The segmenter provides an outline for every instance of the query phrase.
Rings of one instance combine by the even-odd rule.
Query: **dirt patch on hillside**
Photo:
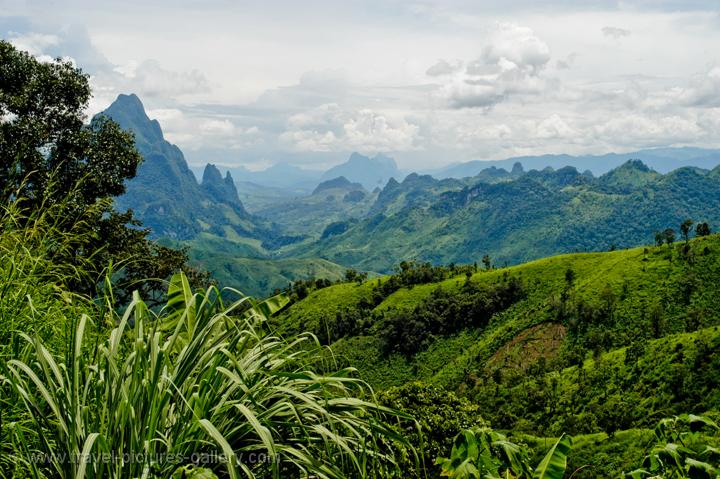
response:
[[[486,368],[490,370],[505,368],[517,369],[524,371],[537,362],[541,358],[548,360],[552,358],[557,354],[566,335],[566,329],[563,325],[556,323],[544,323],[527,329],[497,350],[495,354],[487,361]]]

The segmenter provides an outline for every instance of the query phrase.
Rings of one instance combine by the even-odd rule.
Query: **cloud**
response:
[[[438,62],[433,65],[426,70],[426,75],[431,76],[431,77],[448,75],[454,73],[462,68],[462,63],[451,64],[445,60],[440,59]]]
[[[534,34],[532,29],[511,23],[500,23],[491,36],[490,41],[483,49],[482,57],[483,63],[489,65],[505,63],[511,63],[518,69],[531,73],[537,73],[550,61],[550,53],[548,45]]]
[[[209,83],[204,74],[197,70],[181,71],[173,71],[163,68],[157,60],[146,60],[139,64],[134,62],[114,68],[114,72],[119,74],[118,88],[127,91],[132,91],[144,97],[168,96],[173,97],[191,94],[205,93],[210,90]]]
[[[147,109],[148,116],[159,121],[165,136],[171,142],[181,144],[184,149],[196,150],[210,144],[216,147],[234,150],[256,146],[264,140],[262,131],[255,126],[246,127],[237,125],[229,118],[212,117],[200,115],[190,115],[176,108]]]
[[[419,126],[408,122],[403,118],[392,118],[388,115],[370,109],[352,110],[345,110],[336,104],[325,104],[314,109],[291,116],[288,121],[288,129],[280,135],[280,140],[296,151],[321,151],[319,152],[361,150],[371,152],[396,151],[409,151],[417,148]]]
[[[688,87],[675,90],[674,92],[677,96],[678,101],[684,105],[698,107],[720,107],[720,66],[715,66],[702,75],[695,76]]]
[[[549,117],[539,122],[536,129],[536,137],[544,139],[557,138],[569,138],[577,135],[577,131],[566,123],[558,114],[554,114]]]
[[[612,38],[617,40],[623,37],[631,36],[631,31],[627,29],[616,27],[610,26],[606,26],[601,29],[604,36]]]
[[[445,100],[451,108],[489,108],[512,95],[540,93],[545,87],[546,81],[539,75],[551,59],[548,45],[535,35],[531,29],[510,23],[498,23],[483,48],[480,57],[466,64],[460,64],[459,68],[454,68],[446,62],[439,62],[428,69],[428,75],[441,73],[448,78],[435,94]]]
[[[556,68],[559,70],[566,70],[572,68],[572,67],[577,59],[578,54],[574,52],[567,56],[564,60],[560,59],[556,60]]]
[[[26,51],[32,55],[37,56],[44,55],[48,48],[56,46],[60,43],[60,39],[58,35],[30,32],[23,33],[11,31],[8,34],[8,40],[17,48],[21,50]]]
[[[600,140],[623,145],[644,147],[649,146],[665,145],[677,143],[693,143],[709,133],[700,126],[695,118],[677,115],[652,117],[636,114],[627,114],[609,120],[591,128],[588,133],[592,133]]]

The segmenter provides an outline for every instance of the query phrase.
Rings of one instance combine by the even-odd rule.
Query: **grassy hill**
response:
[[[331,345],[334,354],[356,368],[376,388],[385,389],[418,380],[453,390],[483,405],[486,417],[499,426],[535,433],[592,432],[650,425],[658,418],[683,411],[717,409],[720,404],[720,360],[710,353],[720,348],[720,280],[720,236],[715,235],[669,246],[636,248],[612,252],[569,254],[547,258],[507,268],[447,275],[442,281],[402,287],[385,295],[382,290],[392,277],[385,277],[358,284],[345,283],[318,290],[284,311],[277,321],[279,330],[287,333],[310,329]],[[493,310],[487,307],[510,281],[522,284],[521,297]],[[435,326],[439,324],[460,324],[452,328]],[[610,417],[624,407],[626,412]]]
[[[314,291],[285,310],[275,320],[275,327],[285,335],[304,330],[314,331],[341,363],[354,367],[369,384],[393,397],[414,397],[417,381],[466,399],[493,427],[504,429],[542,453],[549,441],[541,438],[568,433],[577,437],[576,455],[571,460],[572,470],[590,463],[574,477],[615,477],[641,463],[655,424],[662,418],[684,413],[715,414],[720,408],[720,283],[720,234],[672,244],[599,253],[564,254],[502,269],[479,270],[474,266],[439,268],[420,264],[396,274],[358,283],[343,283]],[[422,420],[424,407],[410,406],[407,410]]]
[[[302,279],[319,278],[336,281],[344,277],[346,268],[330,261],[318,258],[271,258],[259,239],[244,238],[234,234],[230,228],[225,236],[215,235],[209,232],[202,232],[194,240],[174,241],[164,238],[159,243],[174,247],[187,247],[190,260],[193,265],[212,272],[213,278],[222,286],[230,286],[239,290],[248,295],[256,297],[266,297],[278,289],[285,289],[291,282]]]

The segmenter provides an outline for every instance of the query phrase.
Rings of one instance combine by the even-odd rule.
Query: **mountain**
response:
[[[208,164],[204,170],[201,187],[205,191],[207,196],[220,203],[235,204],[242,205],[233,179],[229,171],[225,175],[224,179],[216,165]]]
[[[367,216],[378,195],[367,191],[360,183],[351,182],[347,178],[340,176],[322,182],[313,190],[312,194],[300,196],[280,201],[257,210],[257,215],[282,225],[286,234],[291,235],[298,235],[306,239],[305,244],[309,244],[318,239],[324,234],[326,228],[332,225],[338,229],[337,223],[349,224]]]
[[[312,194],[315,195],[325,191],[336,189],[341,189],[345,190],[349,192],[353,191],[357,191],[366,192],[362,185],[359,183],[355,183],[351,182],[343,176],[342,176],[321,182],[315,189]]]
[[[145,226],[151,227],[153,237],[166,237],[184,240],[193,238],[203,231],[212,230],[219,234],[224,234],[231,230],[235,235],[258,238],[268,234],[267,228],[257,223],[244,208],[237,195],[233,181],[229,174],[224,180],[217,169],[211,165],[206,168],[202,185],[198,184],[179,148],[165,140],[160,124],[148,117],[139,98],[135,94],[127,95],[121,94],[102,114],[113,119],[123,128],[134,133],[137,147],[143,158],[143,162],[138,168],[136,177],[128,181],[126,193],[117,199],[119,209],[132,209]]]
[[[323,171],[315,170],[310,170],[284,163],[277,163],[263,170],[256,171],[252,171],[242,167],[232,167],[226,168],[238,182],[249,182],[265,186],[289,190],[293,190],[297,193],[307,193],[311,191],[313,186],[319,182]]]
[[[564,154],[514,157],[502,160],[476,160],[450,165],[440,169],[433,170],[426,172],[437,178],[460,178],[476,176],[481,170],[491,167],[509,169],[516,163],[520,163],[527,168],[541,170],[547,167],[551,167],[555,169],[567,166],[572,166],[581,171],[589,170],[596,175],[601,175],[631,159],[639,160],[658,172],[665,173],[681,167],[692,166],[710,170],[720,162],[720,150],[684,147],[682,148],[661,148],[642,150],[622,154],[612,153],[601,155],[581,155],[575,156]]]
[[[193,263],[206,269],[224,284],[235,285],[246,293],[265,296],[297,279],[315,277],[333,280],[341,278],[345,268],[331,262],[315,258],[287,259],[272,259],[273,251],[287,244],[301,240],[299,236],[285,235],[272,221],[246,212],[232,175],[228,170],[223,177],[219,168],[212,164],[206,165],[202,175],[202,182],[198,183],[179,148],[165,140],[159,122],[149,119],[139,98],[134,95],[120,95],[115,102],[102,113],[117,121],[121,127],[134,133],[137,147],[144,160],[138,169],[137,176],[128,182],[126,193],[116,200],[120,209],[133,208],[137,218],[152,229],[152,235],[166,245],[176,247],[189,247],[189,255]]]
[[[379,154],[371,158],[357,153],[352,153],[346,162],[331,168],[322,174],[321,180],[325,181],[334,178],[342,176],[353,182],[361,183],[368,190],[372,190],[377,187],[382,186],[391,178],[402,178],[403,175],[399,171],[395,162],[392,158]]]
[[[364,219],[348,226],[342,233],[323,238],[315,244],[298,244],[291,254],[319,256],[350,267],[379,272],[389,271],[401,260],[429,261],[434,264],[473,263],[488,253],[496,264],[512,264],[563,252],[604,250],[614,247],[621,248],[652,242],[655,231],[677,226],[686,218],[707,221],[714,225],[720,224],[720,177],[697,168],[682,168],[666,174],[655,172],[639,161],[631,161],[598,178],[570,167],[529,171],[514,179],[492,183],[472,178],[461,180],[438,180],[426,175],[410,175],[401,183],[390,181],[380,193]]]
[[[488,423],[541,446],[544,438],[572,434],[574,444],[570,467],[578,478],[617,477],[641,463],[658,419],[693,411],[699,414],[717,411],[720,400],[720,362],[717,354],[720,340],[720,235],[693,239],[686,245],[639,248],[613,252],[565,254],[507,268],[487,270],[469,267],[434,268],[408,264],[397,274],[360,283],[344,283],[316,290],[281,313],[274,321],[283,337],[310,330],[331,347],[333,358],[341,358],[341,365],[357,368],[361,377],[370,383],[382,398],[412,397],[408,411],[419,421],[437,418],[441,408],[411,408],[434,389],[442,397],[455,394],[474,406]],[[455,431],[447,431],[446,445],[449,451]]]

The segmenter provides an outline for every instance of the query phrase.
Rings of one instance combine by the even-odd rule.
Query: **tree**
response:
[[[568,268],[565,273],[565,279],[567,287],[567,288],[571,288],[573,286],[576,275],[575,271],[571,268]]]
[[[696,234],[698,237],[707,236],[711,234],[710,225],[706,222],[701,222],[703,223],[698,223],[696,226]]]
[[[659,338],[663,335],[664,331],[665,324],[664,317],[664,310],[661,304],[654,304],[650,311],[649,318],[650,316],[651,330],[654,338]]]
[[[689,235],[692,230],[692,226],[694,225],[694,221],[691,219],[687,219],[681,223],[680,227],[681,233],[686,243],[689,241]]]
[[[670,228],[668,228],[663,231],[663,236],[665,243],[669,246],[671,246],[674,242],[676,237],[676,233],[674,229]]]
[[[655,244],[659,247],[663,245],[665,239],[663,233],[659,231],[656,231],[655,234]]]
[[[4,80],[0,87],[0,117],[5,118],[0,125],[0,190],[25,198],[27,208],[37,208],[44,201],[59,201],[72,192],[78,208],[83,208],[104,198],[120,195],[125,191],[124,181],[133,177],[142,158],[135,148],[132,135],[107,118],[101,118],[85,125],[85,113],[91,93],[87,75],[67,61],[40,62],[27,53],[18,51],[8,42],[0,41],[0,76]]]
[[[92,265],[87,284],[71,285],[78,291],[93,292],[99,277],[109,264],[126,268],[120,276],[119,290],[127,290],[142,277],[134,274],[167,273],[161,280],[182,268],[188,258],[185,253],[155,246],[147,241],[149,230],[141,228],[131,211],[121,213],[114,210],[112,198],[125,192],[125,181],[134,177],[142,158],[136,149],[133,135],[108,118],[99,117],[87,124],[85,114],[91,94],[88,76],[68,61],[41,62],[27,53],[19,51],[8,42],[0,41],[0,180],[0,191],[5,201],[19,200],[27,213],[59,205],[63,208],[57,219],[59,228],[73,229],[79,223],[87,225],[86,241],[70,254],[52,259],[59,262]],[[164,290],[163,282],[153,282],[153,287]],[[203,276],[191,274],[195,280]]]
[[[490,270],[491,268],[491,260],[489,256],[490,255],[485,254],[482,259],[482,262],[486,270]]]

